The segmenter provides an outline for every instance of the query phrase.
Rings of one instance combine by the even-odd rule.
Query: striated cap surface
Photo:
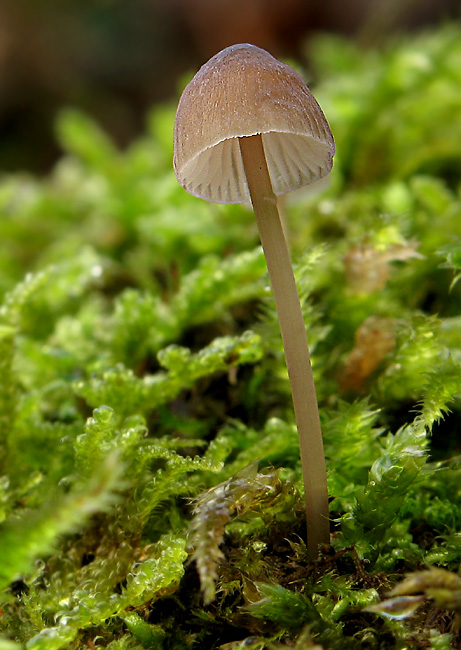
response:
[[[334,139],[324,114],[300,75],[289,66],[280,62],[265,50],[249,44],[240,44],[226,48],[210,59],[198,72],[183,92],[177,110],[174,134],[174,168],[179,183],[190,193],[198,197],[217,203],[242,203],[250,199],[238,141],[240,137],[262,134],[263,143],[274,192],[281,195],[318,180],[329,173],[335,151]]]

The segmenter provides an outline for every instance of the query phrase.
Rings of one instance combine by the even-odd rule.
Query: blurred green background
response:
[[[146,112],[154,103],[177,98],[182,75],[195,71],[205,60],[224,47],[237,42],[251,42],[269,50],[276,56],[298,60],[306,69],[309,78],[309,38],[320,31],[347,34],[362,45],[365,55],[369,47],[397,33],[417,30],[461,17],[461,0],[107,0],[0,0],[0,171],[28,170],[44,174],[61,154],[54,133],[55,116],[63,106],[74,106],[84,110],[106,129],[120,146],[124,147],[143,131]]]

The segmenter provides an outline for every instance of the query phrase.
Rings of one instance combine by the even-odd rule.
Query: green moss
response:
[[[458,601],[424,593],[396,616],[381,615],[381,602],[406,573],[417,575],[431,565],[453,575],[461,560],[459,421],[461,406],[461,271],[460,114],[461,29],[458,24],[395,42],[365,54],[349,41],[322,36],[311,57],[320,85],[314,90],[335,132],[338,152],[329,187],[320,194],[306,194],[285,207],[319,395],[331,500],[332,544],[314,564],[307,562],[301,469],[287,376],[264,263],[251,213],[243,206],[215,206],[192,198],[177,185],[171,168],[173,105],[153,109],[144,136],[122,153],[90,118],[70,109],[58,116],[57,133],[65,154],[46,179],[17,174],[0,180],[0,239],[5,243],[0,260],[0,650],[86,648],[96,644],[116,650],[277,648],[447,648],[459,642],[453,622]]]

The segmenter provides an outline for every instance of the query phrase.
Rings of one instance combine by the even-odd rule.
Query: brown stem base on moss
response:
[[[290,382],[299,437],[306,501],[307,538],[309,556],[312,561],[317,558],[319,544],[329,543],[328,497],[324,454],[316,394],[304,322],[290,257],[277,206],[277,200],[271,184],[261,135],[239,138],[245,171],[262,245],[264,250],[279,320]]]

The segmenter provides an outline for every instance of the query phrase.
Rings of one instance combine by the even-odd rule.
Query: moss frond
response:
[[[89,380],[76,383],[74,389],[77,394],[86,400],[89,405],[95,407],[100,404],[105,404],[113,408],[122,405],[126,414],[133,413],[148,413],[153,409],[176,398],[182,390],[191,388],[197,380],[218,371],[222,372],[239,365],[258,361],[262,354],[260,338],[252,332],[247,332],[239,337],[224,337],[216,339],[208,346],[194,355],[189,349],[175,345],[171,345],[158,353],[158,361],[167,372],[160,372],[154,375],[146,375],[140,379],[133,371],[120,364],[98,373],[94,372]]]
[[[0,552],[3,559],[0,571],[0,589],[2,590],[23,574],[31,571],[33,561],[51,553],[62,535],[72,533],[82,528],[94,513],[106,511],[116,503],[116,492],[121,486],[122,467],[116,454],[111,454],[100,463],[97,474],[90,477],[86,484],[76,486],[67,494],[56,492],[38,510],[32,511],[26,509],[20,516],[11,517],[3,522],[0,539]]]
[[[224,556],[220,548],[224,535],[225,527],[235,515],[241,516],[250,510],[254,511],[266,506],[282,492],[283,486],[276,472],[262,474],[257,472],[257,466],[254,464],[242,470],[233,477],[201,494],[196,500],[194,506],[194,517],[190,526],[190,546],[193,550],[192,558],[195,560],[200,579],[204,603],[209,604],[214,600],[216,593],[216,583],[218,576],[218,565]]]

